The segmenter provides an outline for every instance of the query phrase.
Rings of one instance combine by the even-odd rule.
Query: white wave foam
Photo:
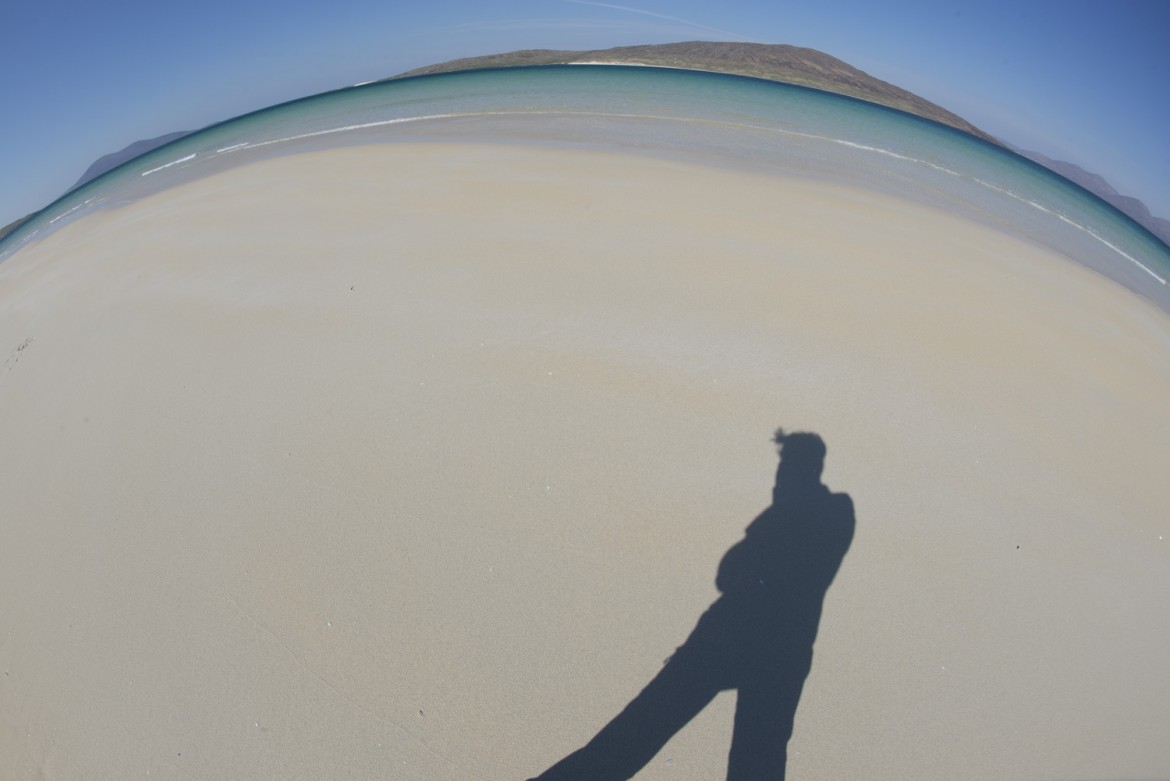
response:
[[[845,140],[819,136],[810,136],[837,144],[872,152],[911,163],[920,164],[950,175],[962,177],[961,173],[929,161],[904,155],[885,149],[861,144]]]
[[[976,177],[969,177],[973,182],[1005,195],[1055,217],[1074,228],[1082,231],[1135,265],[1163,285],[1168,285],[1167,280],[1149,267],[1111,242],[1089,227],[1073,221],[1064,215],[1041,204],[1021,196],[1011,191]],[[962,173],[928,161],[900,154],[889,150],[856,143],[841,139],[804,134],[799,134],[807,137],[819,139],[846,146],[872,152],[912,163],[924,165],[944,173],[966,179]]]
[[[156,172],[194,159],[197,155],[197,153],[192,153],[192,154],[146,171],[139,175],[145,176]]]
[[[1046,207],[1041,204],[1021,196],[1007,189],[995,185],[980,179],[974,178],[977,183],[1057,218],[1066,224],[1087,234],[1094,239],[1135,265],[1163,285],[1167,285],[1168,281],[1149,267],[1108,240],[1091,228],[1081,224],[1060,213]]]
[[[248,146],[248,142],[243,142],[235,144],[229,146],[217,149],[216,152],[217,154],[226,152],[246,147]]]
[[[47,224],[51,225],[67,217],[87,205],[91,201],[87,200],[77,205],[49,220]]]
[[[652,67],[657,67],[665,69],[669,69],[688,70],[674,66],[652,66],[646,63],[625,62],[613,61],[577,61],[565,64],[570,65],[608,66]]]
[[[525,113],[523,112],[471,112],[467,113],[457,113],[426,115],[375,121],[304,133],[258,142],[247,142],[242,148],[253,149],[280,143],[363,129],[427,120],[471,116],[498,114]]]

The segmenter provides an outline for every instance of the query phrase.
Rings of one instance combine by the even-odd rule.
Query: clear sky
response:
[[[419,0],[410,4],[391,0],[209,0],[184,4],[155,0],[11,0],[0,17],[0,226],[46,205],[69,188],[95,159],[139,139],[203,126],[279,102],[390,75],[445,59],[525,48],[581,49],[699,39],[786,43],[816,48],[938,103],[1006,141],[1102,173],[1120,192],[1143,199],[1156,215],[1170,218],[1170,2],[982,0],[962,3],[780,0],[621,0]]]

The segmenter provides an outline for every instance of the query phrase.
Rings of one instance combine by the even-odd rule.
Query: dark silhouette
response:
[[[855,525],[852,502],[847,494],[833,494],[820,481],[826,447],[816,433],[785,433],[779,429],[773,439],[781,447],[772,504],[747,527],[744,538],[725,553],[715,581],[721,595],[703,614],[685,643],[668,659],[660,673],[586,745],[538,776],[539,781],[629,779],[651,760],[666,742],[722,690],[737,689],[737,701],[727,780],[783,779],[796,708],[811,662],[824,597],[850,545]]]

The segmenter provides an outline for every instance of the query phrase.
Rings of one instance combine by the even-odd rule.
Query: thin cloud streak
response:
[[[648,16],[685,24],[696,29],[715,33],[742,41],[750,41],[751,39],[745,36],[685,19],[652,11],[626,6],[589,0],[560,0],[563,2],[609,9]]]
[[[420,32],[435,34],[490,32],[523,32],[544,30],[555,31],[604,31],[616,34],[627,34],[636,32],[646,36],[663,36],[684,37],[694,32],[694,26],[683,21],[675,25],[647,23],[631,23],[605,19],[572,18],[568,19],[532,18],[528,19],[509,19],[475,22],[431,28]]]

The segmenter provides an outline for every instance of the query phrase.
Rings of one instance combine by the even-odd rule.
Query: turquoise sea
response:
[[[125,164],[56,200],[0,244],[0,262],[25,245],[95,210],[116,207],[186,181],[260,159],[339,145],[417,141],[485,141],[610,149],[699,160],[756,171],[810,177],[877,190],[957,213],[1055,250],[1115,280],[1170,312],[1170,248],[1118,211],[1076,185],[1007,150],[939,124],[879,106],[815,90],[749,78],[671,69],[596,65],[482,70],[367,84],[286,103],[208,127]]]

